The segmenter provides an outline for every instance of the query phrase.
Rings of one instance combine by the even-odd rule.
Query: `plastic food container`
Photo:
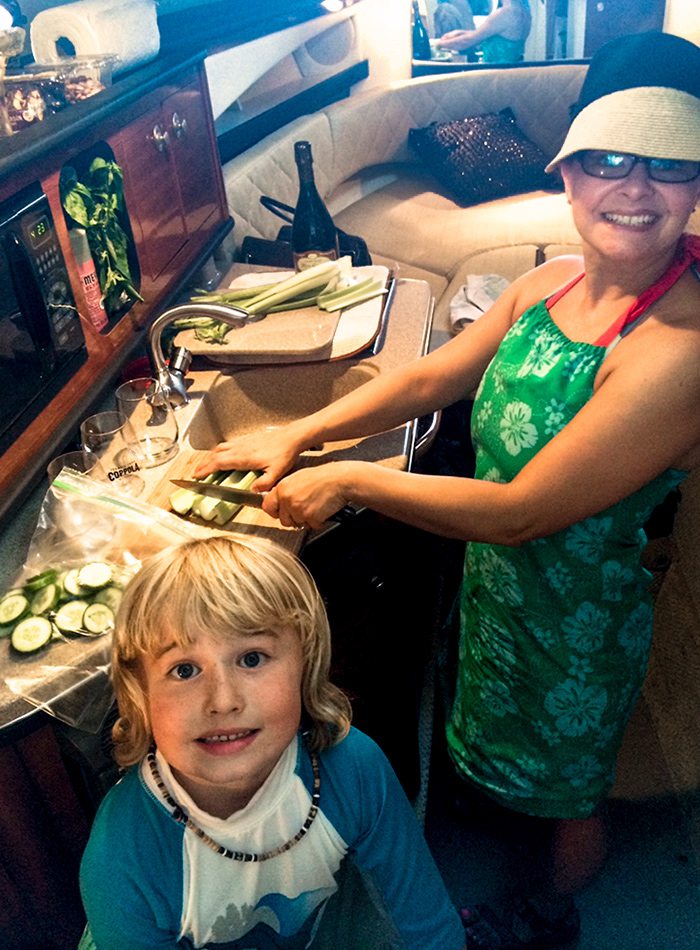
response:
[[[115,64],[119,62],[119,57],[115,55],[101,55],[99,56],[79,56],[62,58],[58,63],[45,64],[43,68],[59,70],[64,83],[68,100],[77,101],[91,96],[112,84],[112,75]],[[39,63],[37,68],[42,68]]]
[[[69,105],[91,97],[111,85],[113,66],[119,60],[117,56],[83,57],[66,58],[51,64],[33,64],[16,73],[7,73],[5,77],[4,101],[10,126],[15,132],[39,122]]]

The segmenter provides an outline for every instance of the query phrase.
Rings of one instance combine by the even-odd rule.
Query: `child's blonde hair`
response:
[[[283,547],[258,538],[213,536],[166,549],[148,560],[127,587],[118,612],[113,639],[111,674],[120,715],[113,729],[116,762],[125,767],[142,759],[152,742],[146,699],[140,673],[140,659],[156,653],[167,637],[184,647],[203,631],[226,638],[227,633],[246,633],[291,627],[299,637],[303,654],[302,703],[310,722],[308,739],[311,749],[317,751],[334,744],[348,733],[352,709],[346,696],[329,681],[331,646],[327,613],[313,579],[299,560]]]

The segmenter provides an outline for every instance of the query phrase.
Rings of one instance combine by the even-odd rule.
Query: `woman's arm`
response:
[[[550,534],[601,511],[637,490],[667,468],[677,466],[700,441],[700,338],[695,334],[665,330],[652,335],[641,328],[618,347],[595,395],[563,430],[548,442],[509,484],[400,472],[371,463],[339,462],[295,472],[281,482],[265,501],[265,510],[286,524],[305,523],[315,528],[346,503],[365,506],[389,516],[444,536],[512,545]]]
[[[511,10],[505,8],[499,8],[483,20],[479,26],[471,30],[454,30],[445,34],[437,40],[437,46],[441,48],[447,48],[459,51],[472,48],[491,36],[502,34],[510,28],[511,32],[515,23]]]
[[[217,445],[194,472],[199,478],[212,471],[230,469],[259,469],[265,473],[254,485],[255,490],[267,490],[294,465],[300,453],[322,442],[358,438],[388,430],[407,421],[435,411],[462,398],[474,389],[515,317],[537,298],[543,280],[539,273],[536,280],[527,275],[514,282],[485,315],[439,349],[392,372],[381,374],[352,392],[315,413],[276,429],[257,432]]]

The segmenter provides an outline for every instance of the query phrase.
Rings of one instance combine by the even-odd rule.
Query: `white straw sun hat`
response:
[[[581,150],[597,150],[621,152],[650,157],[700,162],[700,47],[675,35],[658,32],[647,32],[620,37],[606,44],[593,56],[574,111],[574,116],[562,147],[545,169],[550,173],[565,158]]]

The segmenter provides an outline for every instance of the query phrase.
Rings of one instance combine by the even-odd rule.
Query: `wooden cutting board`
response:
[[[202,527],[210,528],[213,533],[232,532],[251,534],[267,538],[283,545],[293,551],[297,551],[303,541],[302,532],[295,529],[283,527],[276,519],[272,519],[262,510],[247,506],[243,506],[231,521],[222,527],[189,515],[187,520]],[[196,464],[208,454],[205,450],[183,449],[169,466],[167,472],[148,497],[148,502],[170,512],[169,497],[178,488],[171,483],[172,478],[192,479]]]
[[[233,365],[257,363],[287,363],[329,360],[345,358],[363,350],[373,342],[379,331],[385,297],[377,297],[344,311],[328,313],[316,307],[271,314],[258,321],[233,329],[229,332],[223,345],[197,340],[194,330],[181,331],[175,339],[175,345],[186,347],[193,355],[204,357],[214,363]],[[242,286],[253,278],[258,283],[266,283],[272,278],[289,276],[288,272],[257,273],[242,276],[228,282],[228,286]],[[390,272],[382,264],[353,269],[359,278],[373,277],[381,279],[386,284]]]

